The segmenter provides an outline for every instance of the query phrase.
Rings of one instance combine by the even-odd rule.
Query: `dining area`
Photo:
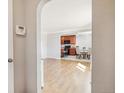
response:
[[[76,58],[79,59],[85,59],[90,60],[92,55],[91,48],[84,47],[80,48],[79,46],[76,46]]]

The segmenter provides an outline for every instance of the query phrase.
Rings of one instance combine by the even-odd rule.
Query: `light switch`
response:
[[[16,25],[16,34],[18,35],[22,35],[23,37],[26,33],[25,27],[20,25]]]

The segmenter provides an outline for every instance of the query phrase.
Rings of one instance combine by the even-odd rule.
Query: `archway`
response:
[[[37,45],[37,93],[41,93],[41,89],[44,85],[43,72],[43,62],[41,62],[41,18],[42,8],[46,5],[44,4],[48,3],[49,0],[41,0],[39,4],[38,3],[37,12],[37,35],[36,39],[37,43],[36,41]]]
[[[41,1],[38,7],[37,14],[37,87],[39,92],[41,89],[41,87],[45,86],[44,85],[44,84],[43,80],[44,82],[43,75],[44,70],[43,67],[44,69],[43,64],[41,57],[41,51],[42,53],[41,48],[41,41],[42,43],[41,38],[41,34],[44,34],[40,32],[42,32],[41,25],[42,24],[41,21],[42,20],[41,17],[41,13],[43,13],[42,10],[44,6],[45,6],[48,1],[49,0],[44,0],[46,1]],[[73,30],[69,28],[70,32],[71,31]],[[86,30],[87,26],[86,25],[85,32],[87,29]],[[79,30],[81,30],[82,29],[78,29]],[[41,69],[42,72],[40,72]],[[40,80],[41,82],[42,83],[39,82]],[[76,30],[77,30],[77,28],[75,29]],[[79,32],[81,31],[78,31],[78,33]]]
[[[109,92],[109,93],[111,92],[113,93],[114,91],[114,63],[114,49],[113,50],[114,43],[114,30],[113,32],[114,26],[114,11],[113,13],[114,7],[114,2],[113,0],[111,4],[110,2],[111,2],[110,0],[106,1],[101,1],[95,0],[93,2],[93,45],[93,54],[95,57],[93,59],[94,62],[93,67],[94,68],[92,72],[93,72],[92,92]],[[106,70],[107,70],[107,74],[108,73],[104,79],[104,81],[99,82],[103,76]],[[109,66],[106,67],[105,63],[106,61]],[[41,5],[43,4],[45,0],[41,0],[42,4]],[[39,6],[38,10],[40,9],[41,11],[41,6]],[[112,13],[108,13],[108,11],[112,11]],[[104,56],[108,57],[105,60]],[[111,48],[113,51],[113,52],[111,52]],[[103,16],[104,15],[104,20],[102,17],[103,17]],[[100,25],[103,24],[104,22],[104,25]],[[108,45],[106,46],[105,47],[104,45]],[[38,11],[37,14],[39,14]],[[104,46],[104,47],[104,51],[103,48],[103,47]],[[107,61],[108,59],[109,61],[109,62]],[[110,82],[107,81],[110,80]],[[108,33],[110,34],[105,34]],[[100,41],[102,40],[103,42]],[[102,87],[105,86],[107,87]],[[36,92],[39,93],[41,92]],[[106,14],[105,16],[104,14]],[[36,27],[38,28],[38,26]],[[37,30],[38,33],[38,29]],[[38,21],[37,22],[38,24]],[[100,27],[102,28],[99,28]],[[110,37],[111,36],[113,37]],[[37,69],[38,71],[38,68]],[[40,90],[40,87],[39,88]]]

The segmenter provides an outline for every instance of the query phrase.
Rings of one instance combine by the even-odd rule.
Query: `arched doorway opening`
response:
[[[41,37],[43,33],[41,32],[43,31],[42,28],[41,23],[42,25],[41,20],[42,22],[41,15],[43,7],[47,4],[48,0],[44,0],[46,1],[41,1],[37,10],[37,82],[38,90],[40,91],[41,90],[41,86],[44,87],[44,80],[43,76],[44,78],[43,74],[44,70],[42,59],[42,51],[43,51],[41,47],[42,47],[41,44],[42,46],[41,42],[42,44]],[[79,32],[82,32],[82,29],[79,28],[81,27],[76,27],[78,28],[71,28],[62,30],[58,30],[62,32],[62,34],[58,36],[72,35],[77,33],[80,33],[79,35],[80,37],[82,34],[82,33]],[[84,28],[85,28],[85,32],[89,31],[89,29],[87,29],[87,26],[88,25],[90,24],[88,24],[82,28]],[[70,32],[67,34],[66,31]],[[39,82],[40,80],[41,82],[42,83]],[[56,32],[51,32],[54,33]],[[91,24],[89,25],[91,26]],[[77,30],[79,31],[76,31]]]

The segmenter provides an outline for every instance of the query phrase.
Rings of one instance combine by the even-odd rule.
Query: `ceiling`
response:
[[[74,29],[77,30],[82,30],[84,31],[90,29],[91,31],[91,26],[92,14],[91,10],[92,6],[92,0],[52,0],[50,1],[46,4],[42,10],[41,18],[41,22],[43,31],[48,32],[52,32],[69,31]]]

